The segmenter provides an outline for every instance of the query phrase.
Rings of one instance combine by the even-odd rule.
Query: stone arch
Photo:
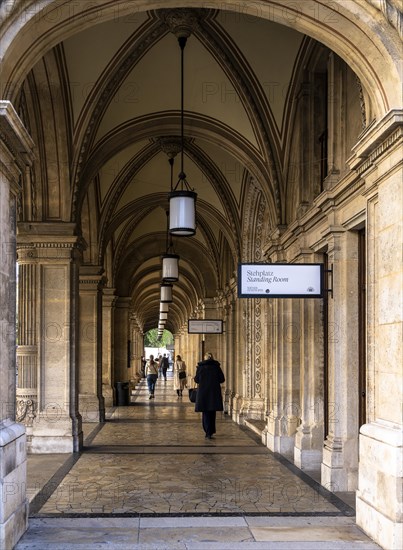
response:
[[[295,29],[325,44],[348,63],[372,96],[378,118],[393,108],[400,107],[400,80],[398,63],[401,53],[401,43],[398,30],[401,26],[401,17],[394,17],[396,33],[390,29],[386,32],[383,24],[390,11],[386,9],[381,12],[370,3],[356,0],[346,3],[333,2],[325,5],[317,0],[292,4],[281,0],[257,1],[251,6],[240,7],[246,14],[268,19]],[[106,0],[98,0],[97,5],[80,3],[65,3],[61,5],[57,0],[46,0],[38,6],[35,2],[24,8],[21,1],[3,6],[4,28],[2,40],[3,86],[3,97],[13,101],[26,75],[43,54],[62,40],[93,25],[117,17],[123,17],[136,12],[160,8],[160,3],[135,0],[129,3],[119,0],[112,4]],[[216,5],[221,10],[233,10],[233,3],[229,0],[210,2],[209,7]],[[164,4],[164,8],[190,7],[188,1],[168,0]],[[377,15],[375,22],[367,18],[368,9],[372,9]],[[206,7],[202,0],[191,2],[191,7]],[[379,74],[387,75],[381,80]]]

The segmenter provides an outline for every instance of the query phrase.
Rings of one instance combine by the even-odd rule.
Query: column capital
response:
[[[382,119],[369,127],[361,136],[361,138],[353,148],[353,154],[348,161],[350,168],[356,170],[361,174],[371,166],[380,157],[388,150],[395,145],[400,146],[403,130],[403,109],[392,109]]]
[[[63,222],[50,223],[44,222],[21,222],[17,224],[17,252],[22,251],[22,258],[25,254],[25,250],[31,249],[31,253],[35,249],[38,260],[64,260],[70,258],[72,249],[77,250],[80,254],[87,246],[85,240],[80,236],[76,234],[76,227],[75,223]]]
[[[102,266],[96,265],[81,265],[79,269],[79,280],[80,288],[83,288],[84,284],[86,289],[98,289],[102,287],[105,282],[104,269]]]
[[[31,166],[34,158],[34,143],[32,139],[17,114],[12,104],[8,101],[0,100],[0,149],[1,153],[0,170],[6,174],[7,178],[10,182],[12,191],[17,195],[21,190],[21,178],[25,171],[27,166]]]
[[[105,287],[102,289],[102,293],[103,307],[112,307],[115,305],[116,301],[118,298],[115,293],[116,289],[108,287]]]

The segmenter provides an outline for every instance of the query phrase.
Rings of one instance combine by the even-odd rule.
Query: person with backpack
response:
[[[183,390],[187,385],[186,364],[182,359],[180,355],[177,355],[174,365],[174,391],[175,389],[179,398],[183,396]]]
[[[158,363],[154,360],[154,356],[151,354],[146,364],[145,370],[145,374],[149,391],[149,399],[154,399],[155,387],[156,382],[158,377]]]

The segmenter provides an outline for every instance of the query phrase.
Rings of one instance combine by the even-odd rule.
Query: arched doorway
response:
[[[63,451],[78,450],[81,440],[80,419],[102,419],[106,399],[111,397],[114,381],[132,375],[127,366],[127,341],[135,342],[134,360],[140,356],[141,336],[155,321],[159,297],[159,259],[166,242],[166,197],[170,177],[167,156],[177,153],[179,120],[178,51],[174,30],[183,24],[192,30],[186,51],[189,88],[185,122],[185,149],[191,183],[198,182],[198,237],[177,242],[182,267],[169,321],[178,346],[195,362],[200,351],[200,337],[189,337],[185,328],[189,317],[225,319],[229,337],[208,336],[208,343],[222,355],[229,380],[226,397],[229,413],[238,421],[267,418],[266,441],[270,447],[293,457],[302,466],[322,462],[322,483],[340,488],[356,486],[358,473],[358,435],[355,429],[358,378],[349,386],[349,365],[356,365],[357,340],[349,348],[349,332],[359,338],[354,328],[355,301],[342,296],[356,296],[355,279],[347,277],[357,251],[357,231],[379,214],[378,198],[368,197],[368,221],[357,196],[366,195],[361,178],[367,177],[369,151],[372,163],[397,143],[398,112],[388,110],[399,107],[398,37],[391,23],[387,33],[376,33],[363,22],[368,18],[381,29],[382,15],[373,5],[304,3],[300,6],[278,1],[259,3],[234,12],[226,2],[208,10],[160,12],[147,4],[147,13],[138,3],[98,3],[96,7],[83,3],[65,6],[53,1],[19,12],[17,2],[5,8],[3,76],[5,102],[2,121],[8,155],[6,181],[15,181],[13,194],[18,195],[18,179],[23,185],[22,201],[14,200],[18,218],[18,248],[24,309],[19,316],[19,363],[25,378],[19,394],[19,418],[26,421],[32,450],[43,451],[57,439]],[[327,351],[331,374],[323,387],[322,309],[318,304],[237,301],[234,275],[238,261],[320,261],[325,253],[338,270],[337,307],[333,301],[327,314],[333,338]],[[332,423],[322,456],[324,390],[331,393],[325,408]],[[36,432],[34,402],[38,404],[47,429]],[[5,232],[7,242],[14,242],[13,226]],[[348,404],[354,410],[349,417],[340,414]],[[186,7],[186,3],[168,2],[167,8]],[[65,383],[54,378],[55,364]],[[246,369],[233,367],[239,356]],[[378,226],[369,241],[374,249]],[[369,420],[375,420],[374,406],[369,412]],[[281,51],[281,62],[271,53]],[[24,131],[15,109],[29,131]],[[12,212],[4,212],[7,224]],[[377,511],[383,504],[371,502]]]

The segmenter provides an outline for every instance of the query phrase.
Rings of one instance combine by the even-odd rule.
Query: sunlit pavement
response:
[[[254,433],[237,425],[225,414],[217,414],[217,435],[211,440],[206,440],[201,425],[201,418],[185,395],[178,400],[169,371],[167,381],[158,380],[154,400],[149,400],[145,380],[134,390],[130,406],[111,408],[105,424],[85,424],[84,452],[71,455],[29,455],[28,460],[28,493],[30,500],[30,518],[28,531],[17,545],[16,549],[66,549],[74,547],[90,550],[101,548],[132,549],[291,549],[309,550],[324,549],[367,550],[380,549],[355,524],[354,511],[347,503],[326,490],[285,460],[275,455],[262,445]]]

